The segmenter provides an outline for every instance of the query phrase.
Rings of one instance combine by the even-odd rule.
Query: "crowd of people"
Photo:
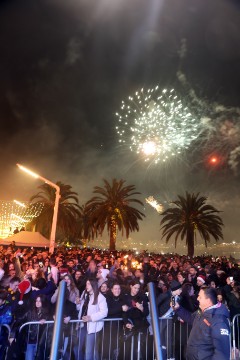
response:
[[[151,320],[149,314],[149,303],[147,284],[152,281],[155,285],[155,297],[159,317],[166,320],[161,322],[160,330],[163,359],[202,359],[195,354],[204,348],[206,358],[225,360],[228,352],[227,337],[229,329],[226,319],[240,313],[240,267],[237,261],[223,257],[202,256],[193,258],[176,254],[149,254],[148,252],[136,253],[132,251],[113,251],[85,248],[57,248],[54,254],[50,255],[46,249],[19,248],[13,243],[7,247],[0,247],[0,324],[9,325],[11,330],[10,341],[6,329],[2,328],[0,336],[0,359],[39,359],[44,360],[46,346],[41,346],[41,337],[44,333],[44,326],[39,335],[33,324],[29,333],[19,332],[20,326],[26,322],[37,321],[41,324],[53,319],[61,281],[66,281],[66,296],[63,321],[66,328],[70,320],[82,320],[76,329],[75,341],[71,349],[66,346],[62,359],[98,360],[101,350],[101,359],[123,359],[123,342],[125,350],[124,359],[130,359],[131,338],[141,335],[140,348],[132,350],[141,353],[141,359],[150,359],[152,355],[146,352],[146,339],[152,342]],[[108,338],[114,333],[119,335],[112,338],[110,350],[105,341],[100,350],[99,345],[103,333]],[[121,323],[117,322],[103,322],[104,318],[111,319],[121,319]],[[209,340],[209,331],[216,332],[214,340]],[[173,345],[173,323],[175,330],[175,349]],[[178,332],[180,326],[185,331]],[[147,350],[151,352],[151,345]]]

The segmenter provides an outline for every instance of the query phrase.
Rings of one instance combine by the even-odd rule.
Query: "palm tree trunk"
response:
[[[193,257],[194,253],[194,229],[190,228],[191,229],[188,229],[187,233],[187,237],[186,242],[188,249],[188,256]]]
[[[117,234],[116,227],[117,229],[116,225],[116,221],[112,219],[111,221],[110,232],[110,240],[109,249],[112,251],[116,249],[116,236]]]

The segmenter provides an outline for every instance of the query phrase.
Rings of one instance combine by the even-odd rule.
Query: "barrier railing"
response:
[[[232,338],[232,350],[231,354],[232,356],[232,360],[239,360],[240,358],[240,353],[239,349],[240,345],[240,314],[238,314],[233,317],[232,326],[232,332],[231,330]]]
[[[96,358],[99,360],[155,360],[157,355],[154,348],[154,342],[151,322],[149,327],[145,333],[136,331],[125,333],[124,331],[122,319],[116,318],[112,319],[104,319],[104,328],[98,333],[93,334],[93,343],[92,341],[93,356],[92,360]],[[21,356],[27,353],[30,357],[27,359],[45,360],[49,359],[53,332],[54,321],[46,321],[43,325],[38,322],[29,322],[22,325],[19,330],[20,338],[20,342]],[[159,325],[163,359],[174,358],[184,360],[188,336],[191,329],[186,323],[174,322],[172,318],[166,319],[159,318]],[[84,352],[81,341],[84,337],[84,332],[86,332],[86,325],[80,320],[72,320],[67,324],[63,324],[59,346],[57,347],[58,359],[67,360],[72,359],[81,360]],[[239,360],[240,328],[240,314],[234,317],[232,324],[232,345],[231,360]],[[10,328],[6,326],[9,336],[10,332]],[[26,339],[24,344],[22,339]]]
[[[8,349],[9,347],[9,342],[10,334],[11,330],[9,325],[5,324],[1,324],[0,327],[0,359],[2,359],[6,358]]]
[[[125,332],[123,325],[122,319],[116,318],[112,319],[104,319],[104,328],[98,333],[93,333],[92,340],[93,359],[106,360],[155,360],[157,355],[155,351],[153,335],[151,324],[145,332],[135,330],[131,331]],[[19,332],[25,334],[26,343],[23,352],[30,353],[34,347],[34,355],[37,360],[45,360],[49,358],[53,331],[53,321],[46,321],[43,325],[38,322],[30,322],[23,324],[20,328]],[[63,327],[59,346],[57,350],[58,354],[58,359],[69,360],[73,355],[75,360],[79,360],[83,359],[83,345],[82,341],[85,337],[87,325],[80,320],[71,320],[68,324],[64,324]],[[170,319],[160,319],[159,320],[160,335],[162,344],[163,358],[174,358],[176,354],[183,354],[187,341],[188,326],[179,323],[180,328]],[[33,346],[33,340],[35,340],[35,346]]]

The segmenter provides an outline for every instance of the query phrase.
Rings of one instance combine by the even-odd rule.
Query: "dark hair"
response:
[[[45,279],[43,278],[38,278],[36,282],[36,286],[38,289],[42,289],[46,287],[46,283],[47,284]]]
[[[10,284],[14,283],[15,282],[19,282],[20,284],[21,281],[19,277],[15,276],[10,280]]]
[[[185,283],[184,285],[183,283],[182,290],[182,294],[181,294],[182,296],[187,295],[189,295],[191,288],[193,288],[193,287],[192,283]]]
[[[131,280],[132,281],[128,284],[131,285],[129,286],[140,285],[141,288],[141,284],[139,280],[135,279]]]
[[[217,299],[217,292],[214,288],[206,286],[202,286],[200,290],[200,291],[202,290],[203,291],[206,298],[211,300],[211,301],[213,305],[217,304],[218,300]]]
[[[121,286],[118,281],[114,281],[110,284],[109,288],[111,289],[116,285],[117,285]]]
[[[93,290],[94,298],[92,305],[96,305],[97,303],[99,292],[98,283],[96,279],[90,278],[86,280],[89,281],[91,285]]]
[[[56,265],[56,258],[52,257],[50,259],[50,264],[52,265]]]
[[[8,292],[4,289],[0,289],[0,299],[4,301],[6,301],[8,294]]]

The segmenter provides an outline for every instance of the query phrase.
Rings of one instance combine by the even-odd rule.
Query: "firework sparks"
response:
[[[129,145],[131,151],[144,155],[146,161],[153,159],[157,163],[160,161],[165,161],[170,157],[180,153],[184,150],[188,148],[192,141],[198,137],[200,123],[194,117],[187,106],[185,106],[175,93],[174,89],[170,90],[165,89],[160,91],[157,85],[155,88],[144,91],[144,89],[135,93],[134,97],[129,97],[128,102],[122,101],[121,112],[116,114],[118,118],[119,123],[116,129],[119,136],[119,143]]]
[[[158,203],[157,200],[155,200],[153,196],[149,196],[149,197],[145,199],[148,204],[157,210],[158,214],[159,213],[163,212],[163,205]]]

